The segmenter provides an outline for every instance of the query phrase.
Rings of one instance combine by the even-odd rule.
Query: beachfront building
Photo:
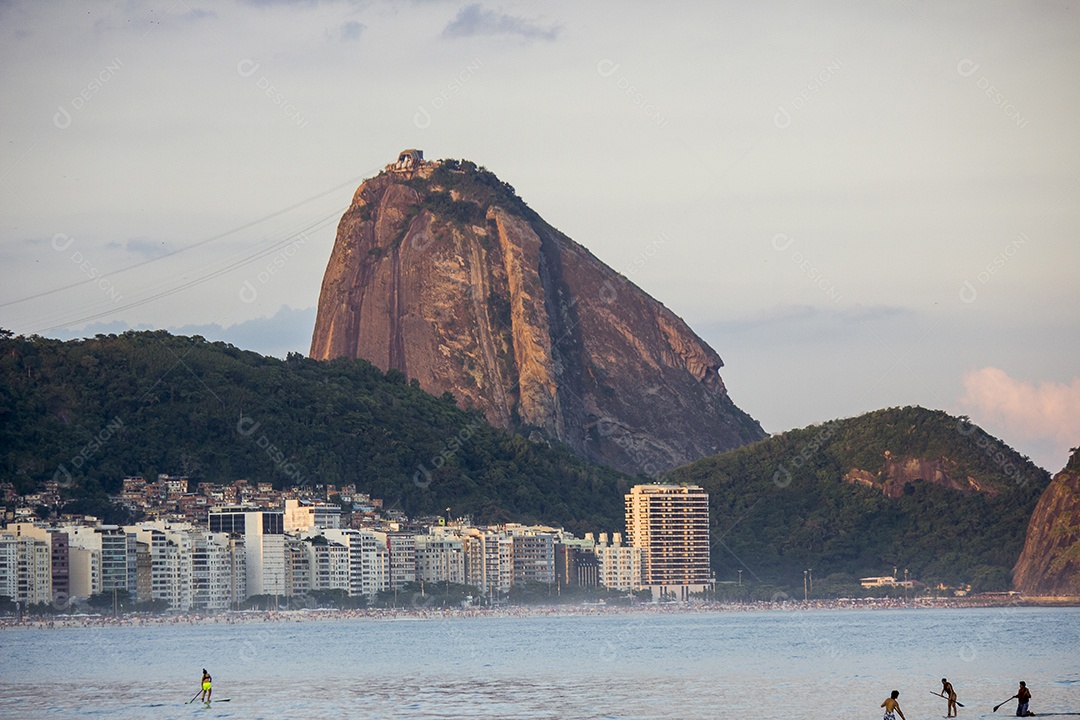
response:
[[[69,552],[72,556],[72,586],[76,584],[76,572],[78,573],[79,595],[72,589],[72,597],[86,597],[91,594],[127,591],[133,599],[137,594],[137,540],[134,534],[129,534],[124,528],[114,525],[101,525],[96,527],[80,526],[67,528]],[[80,553],[79,569],[75,570],[73,547],[89,553]],[[91,592],[82,595],[87,589]]]
[[[136,591],[133,595],[138,601],[157,600],[165,602],[169,608],[186,609],[181,602],[180,573],[180,549],[175,542],[170,542],[165,530],[152,524],[127,527],[128,532],[134,535],[137,543],[144,546],[149,557],[149,578],[136,579]],[[147,597],[137,591],[140,585],[150,590]],[[136,565],[139,565],[137,549]],[[188,592],[183,594],[186,598],[190,596]]]
[[[90,595],[101,593],[100,568],[100,551],[81,547],[77,545],[69,545],[69,583],[71,599],[87,599]]]
[[[611,533],[610,541],[607,533],[600,533],[594,551],[597,559],[599,584],[610,589],[623,590],[637,590],[642,588],[642,573],[644,566],[644,549],[624,544],[622,533]],[[592,540],[592,535],[587,533],[586,540]]]
[[[14,601],[18,593],[18,551],[14,534],[2,533],[0,537],[0,597],[4,597]]]
[[[524,586],[529,583],[535,583],[551,585],[555,583],[555,545],[556,537],[553,533],[528,529],[515,530],[512,536],[513,573],[512,584]]]
[[[285,541],[286,573],[286,596],[298,596],[306,594],[311,588],[311,558],[304,539],[287,535]]]
[[[5,595],[12,600],[26,604],[49,603],[53,602],[51,579],[51,547],[50,543],[29,535],[5,532],[0,535],[0,595]]]
[[[415,533],[395,531],[381,534],[385,539],[389,558],[390,588],[396,590],[403,588],[406,584],[415,582],[417,578],[416,567],[416,538]]]
[[[309,591],[350,590],[350,561],[349,546],[330,540],[322,534],[316,534],[291,542],[302,555],[294,554],[294,583],[293,594],[299,595]],[[306,574],[306,585],[302,579],[301,573]]]
[[[135,602],[140,603],[152,601],[152,579],[153,565],[150,547],[148,543],[136,540],[136,585]]]
[[[627,534],[630,545],[643,551],[642,586],[650,588],[659,599],[673,598],[684,601],[693,593],[702,593],[711,586],[708,494],[698,486],[650,484],[634,486],[625,497]]]
[[[210,508],[208,515],[208,525],[210,533],[222,533],[243,538],[246,597],[261,595],[287,595],[284,522],[282,510],[260,510],[245,506],[220,506]]]
[[[554,546],[556,583],[559,587],[567,586],[576,587],[596,587],[599,583],[599,566],[597,556],[595,552],[595,542],[591,541],[564,537]]]
[[[228,535],[224,533],[212,533],[193,530],[187,534],[191,541],[190,548],[191,558],[190,569],[190,606],[192,610],[208,612],[227,610],[234,595],[232,584],[232,561]]]
[[[513,582],[513,559],[514,537],[503,529],[466,527],[462,529],[465,558],[465,583],[479,588],[491,603],[497,601],[500,595],[508,594]]]
[[[14,523],[8,525],[5,531],[16,536],[29,536],[47,544],[50,549],[50,583],[51,602],[57,607],[63,607],[68,603],[70,592],[69,547],[67,534],[54,528],[48,528],[32,523]]]
[[[464,541],[458,527],[450,528],[441,526],[430,528],[430,534],[415,536],[416,554],[416,565],[417,581],[465,584],[465,553]]]
[[[375,532],[352,529],[326,529],[322,533],[328,541],[340,544],[347,549],[348,565],[348,593],[353,596],[363,595],[373,598],[377,592],[389,589],[389,555],[386,547]]]

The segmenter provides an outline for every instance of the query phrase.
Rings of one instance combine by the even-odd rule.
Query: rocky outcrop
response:
[[[468,162],[442,161],[402,170],[395,166],[362,184],[342,219],[323,281],[310,356],[366,358],[384,370],[398,369],[433,394],[452,393],[461,406],[481,409],[493,424],[564,443],[584,456],[622,470],[653,475],[683,463],[764,438],[761,426],[732,402],[720,376],[721,359],[680,318],[539,217],[492,174]]]
[[[1080,597],[1080,449],[1074,449],[1066,468],[1057,474],[1043,493],[1031,517],[1023,550],[1013,570],[1014,587],[1025,594],[1035,596],[1063,596]]]
[[[995,496],[998,492],[997,488],[985,486],[975,479],[960,470],[959,464],[946,458],[927,458],[913,457],[897,458],[886,452],[882,468],[874,474],[864,469],[856,468],[849,470],[842,479],[849,484],[858,484],[876,489],[886,496],[895,499],[903,494],[905,485],[918,481],[923,481],[964,492],[985,492]]]

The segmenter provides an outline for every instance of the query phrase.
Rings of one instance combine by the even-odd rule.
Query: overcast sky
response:
[[[0,6],[0,268],[0,327],[66,338],[143,326],[199,334],[265,353],[306,352],[335,227],[356,186],[408,147],[421,147],[428,158],[468,158],[493,170],[545,218],[683,317],[725,360],[722,375],[735,402],[772,433],[884,407],[915,404],[966,415],[1054,473],[1080,441],[1080,21],[1075,3],[911,2],[822,3],[338,2],[2,2]]]

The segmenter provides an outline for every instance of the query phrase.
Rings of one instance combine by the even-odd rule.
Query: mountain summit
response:
[[[495,175],[469,161],[424,161],[421,151],[407,150],[383,172],[361,184],[340,223],[335,244],[323,280],[310,353],[312,358],[365,358],[384,370],[398,369],[433,394],[452,393],[461,406],[481,409],[492,424],[561,442],[585,457],[625,471],[653,475],[684,463],[765,438],[758,422],[734,405],[718,372],[723,360],[675,314],[543,220]]]

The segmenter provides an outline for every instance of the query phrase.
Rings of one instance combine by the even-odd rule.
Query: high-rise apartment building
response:
[[[221,506],[210,508],[208,516],[208,528],[211,533],[225,533],[231,536],[243,537],[246,576],[245,581],[247,597],[258,595],[287,595],[284,519],[282,511],[260,510],[242,506]]]
[[[663,597],[673,596],[682,600],[689,599],[689,594],[703,592],[711,586],[708,494],[699,486],[656,485],[635,485],[625,497],[627,533],[630,545],[643,550],[642,583]]]

